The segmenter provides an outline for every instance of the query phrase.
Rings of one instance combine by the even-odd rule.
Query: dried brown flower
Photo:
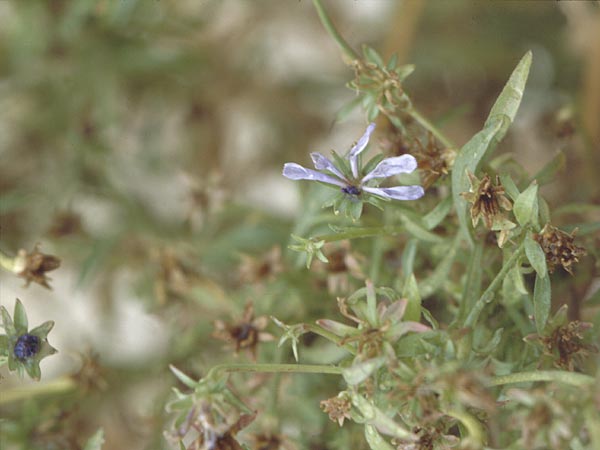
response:
[[[22,248],[15,259],[14,268],[15,273],[26,280],[26,288],[33,281],[51,290],[51,286],[47,282],[51,279],[46,276],[46,272],[52,271],[56,269],[60,266],[60,259],[56,256],[40,253],[38,244],[37,243],[30,254]]]
[[[214,337],[234,345],[236,354],[242,349],[248,349],[254,360],[256,360],[257,346],[259,342],[265,342],[272,341],[276,338],[269,333],[263,331],[266,327],[268,323],[268,317],[264,316],[254,317],[254,307],[252,302],[247,302],[242,319],[238,323],[227,324],[220,320],[215,320],[214,325],[215,329],[212,335]]]
[[[452,166],[456,157],[456,150],[449,148],[443,148],[439,147],[433,135],[429,133],[426,147],[419,140],[415,140],[418,148],[412,151],[413,156],[417,159],[418,165],[420,170],[423,187],[426,189],[435,183],[440,177],[448,174],[449,170]]]
[[[280,450],[278,449],[292,450],[295,448],[289,441],[285,436],[279,434],[265,433],[256,434],[248,436],[248,438],[251,443],[251,448],[254,450]]]
[[[493,184],[489,175],[485,174],[480,181],[474,174],[467,172],[471,186],[470,192],[460,193],[468,202],[472,203],[471,212],[471,216],[473,227],[477,225],[481,217],[487,228],[491,230],[495,221],[504,218],[501,208],[509,212],[512,208],[512,203],[504,196],[505,190],[499,180],[498,175],[496,178],[496,185]]]
[[[590,329],[593,325],[587,322],[573,321],[565,325],[555,328],[549,336],[539,337],[545,347],[546,353],[558,359],[555,362],[558,367],[572,371],[575,369],[575,360],[586,355],[591,351],[598,350],[592,345],[585,343],[583,334],[586,330]]]
[[[344,421],[351,418],[350,413],[352,406],[350,397],[344,393],[340,393],[339,395],[320,402],[321,408],[328,414],[330,419],[335,422],[338,422],[339,426],[343,426]]]
[[[587,253],[585,248],[577,246],[573,242],[577,232],[577,228],[569,234],[547,223],[539,234],[534,234],[534,238],[540,245],[545,254],[549,273],[553,273],[557,266],[562,266],[564,270],[573,275],[571,266],[575,263],[579,261],[579,258]]]
[[[203,405],[200,413],[196,415],[194,408],[188,420],[186,427],[195,429],[199,433],[198,438],[193,441],[187,448],[187,450],[244,450],[235,437],[243,428],[245,428],[256,419],[256,412],[252,414],[242,414],[236,422],[231,425],[223,424],[215,424],[211,412],[211,408],[207,405]]]
[[[252,257],[244,254],[240,255],[241,261],[238,271],[238,275],[239,279],[242,284],[249,284],[258,283],[266,281],[272,281],[277,275],[283,271],[283,265],[281,255],[281,247],[275,246],[260,258]]]
[[[77,214],[71,211],[58,211],[55,216],[48,230],[48,235],[54,238],[60,238],[81,233],[83,229],[82,224],[81,217]]]

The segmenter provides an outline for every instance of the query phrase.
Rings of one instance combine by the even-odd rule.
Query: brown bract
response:
[[[573,275],[571,266],[575,263],[579,261],[579,258],[587,253],[585,249],[574,244],[574,239],[578,230],[576,229],[570,234],[560,230],[550,224],[546,224],[539,234],[534,234],[534,239],[538,242],[545,254],[549,273],[553,273],[557,266],[562,266],[564,270]]]
[[[347,395],[341,394],[340,395],[321,401],[320,405],[324,412],[328,414],[330,419],[335,422],[339,423],[339,426],[343,426],[344,421],[351,418],[350,413],[352,406],[351,399]]]
[[[448,174],[449,170],[452,166],[456,157],[456,150],[449,148],[442,148],[438,146],[435,139],[430,132],[428,138],[427,145],[424,146],[419,140],[416,140],[417,148],[411,152],[417,160],[423,186],[426,189],[435,183],[441,177]]]
[[[471,216],[473,227],[477,225],[481,217],[487,228],[491,230],[496,220],[504,218],[501,208],[509,212],[512,208],[512,203],[504,196],[505,190],[501,184],[498,177],[496,177],[496,185],[493,184],[489,175],[485,174],[480,181],[474,174],[467,172],[471,186],[470,192],[460,193],[463,198],[472,204],[471,211]]]
[[[327,288],[329,293],[334,294],[345,293],[349,291],[351,278],[360,279],[364,279],[365,276],[361,268],[361,264],[362,256],[352,251],[350,241],[346,240],[334,243],[326,243],[323,249],[323,251],[329,262],[325,263],[316,260],[312,268],[313,271],[326,275]]]
[[[575,370],[576,359],[585,357],[591,351],[598,351],[593,345],[585,343],[583,333],[594,325],[590,323],[577,321],[573,321],[563,326],[560,326],[553,330],[549,336],[539,337],[545,347],[546,352],[554,358],[556,358],[555,352],[558,354],[555,363],[558,367],[571,371]]]
[[[237,354],[240,349],[247,349],[251,354],[253,359],[256,360],[257,346],[259,342],[265,342],[272,341],[276,338],[269,333],[263,331],[266,327],[268,323],[268,317],[264,316],[254,317],[254,307],[252,302],[247,302],[242,319],[238,322],[229,324],[217,319],[214,323],[215,329],[212,336],[233,345]]]
[[[15,259],[15,267],[17,267],[17,275],[26,280],[26,288],[33,281],[51,290],[49,283],[50,278],[46,276],[46,272],[52,271],[58,268],[61,262],[59,258],[55,256],[41,253],[39,250],[39,245],[37,243],[30,254],[22,248]]]

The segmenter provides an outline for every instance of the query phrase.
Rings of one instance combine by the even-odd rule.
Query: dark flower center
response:
[[[20,360],[24,360],[33,356],[39,352],[40,348],[40,338],[37,336],[29,334],[24,334],[19,337],[14,347],[14,354],[16,358]]]
[[[361,194],[361,190],[357,187],[353,186],[349,185],[351,186],[346,186],[342,188],[341,189],[341,190],[343,193],[355,196],[357,196]]]

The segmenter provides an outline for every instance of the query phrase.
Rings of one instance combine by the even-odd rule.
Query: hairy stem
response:
[[[234,363],[232,364],[223,364],[215,366],[208,372],[205,378],[209,378],[216,377],[223,373],[233,373],[237,372],[250,373],[256,372],[265,373],[304,373],[341,375],[342,369],[338,367],[325,365],[288,364],[270,364],[266,363],[250,364],[242,364]]]
[[[500,271],[493,280],[488,287],[483,293],[469,314],[465,322],[465,327],[473,327],[476,323],[485,305],[493,300],[494,291],[498,288],[507,274],[514,266],[517,261],[524,253],[524,242],[521,242],[515,251],[505,263]]]

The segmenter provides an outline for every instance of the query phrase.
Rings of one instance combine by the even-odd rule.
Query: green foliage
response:
[[[348,448],[381,450],[510,449],[595,450],[600,445],[599,386],[598,206],[594,202],[594,181],[584,177],[587,136],[580,134],[566,145],[564,136],[529,149],[528,144],[550,133],[551,116],[531,120],[543,94],[552,99],[574,94],[562,77],[574,64],[555,63],[556,86],[545,92],[544,66],[529,51],[518,61],[481,41],[476,71],[466,52],[440,40],[427,52],[411,49],[419,65],[403,64],[406,53],[389,57],[378,37],[356,53],[339,33],[320,0],[312,0],[318,16],[342,52],[353,99],[330,65],[307,71],[319,58],[294,62],[284,39],[261,40],[262,33],[277,34],[277,16],[289,18],[289,5],[206,1],[197,13],[186,2],[18,2],[9,7],[0,50],[6,55],[2,138],[7,162],[0,170],[1,265],[7,276],[46,281],[43,255],[17,251],[31,241],[46,240],[65,265],[55,276],[72,280],[73,291],[56,282],[56,296],[15,285],[20,297],[37,296],[63,331],[60,355],[74,355],[87,343],[77,329],[90,332],[90,352],[62,365],[54,379],[39,361],[56,351],[46,341],[55,322],[49,320],[31,329],[24,305],[17,299],[12,315],[1,305],[0,365],[7,365],[6,390],[0,397],[0,448],[98,450],[109,445],[138,449]],[[369,146],[353,166],[343,153],[330,154],[335,167],[357,193],[302,186],[295,212],[283,188],[292,185],[285,179],[273,182],[285,161],[304,161],[329,129],[343,94],[347,106],[337,111],[338,122],[360,113],[362,122],[378,121]],[[117,332],[126,327],[146,351],[147,343],[124,310],[158,321],[166,332],[163,344],[142,359]],[[410,184],[424,186],[425,196],[410,202],[395,201],[357,189]],[[383,160],[410,153],[419,169],[361,182]],[[70,308],[87,297],[95,314],[71,331],[66,318],[52,308],[57,297]],[[421,23],[450,18],[447,4],[428,2]],[[11,372],[39,380],[44,372],[44,383],[24,383]],[[537,163],[535,148],[549,149],[545,162]],[[573,104],[576,121],[585,122],[584,110]],[[519,124],[521,103],[528,114],[526,128]],[[95,329],[104,328],[108,336],[95,340]],[[451,5],[471,17],[465,5]],[[434,78],[427,66],[438,61]]]

